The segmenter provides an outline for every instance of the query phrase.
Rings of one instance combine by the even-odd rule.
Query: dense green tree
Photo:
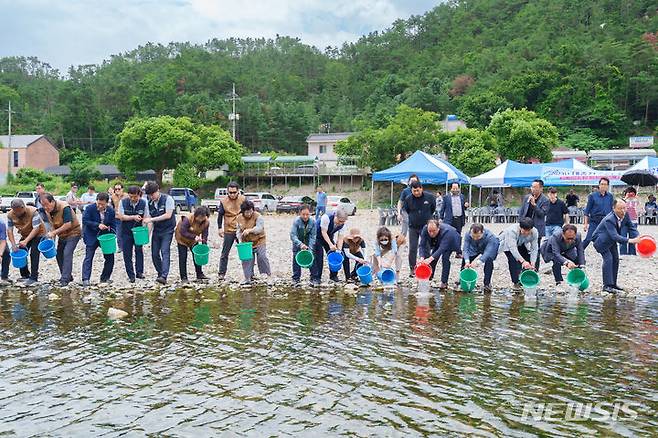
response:
[[[537,159],[541,162],[550,162],[552,158],[551,151],[553,147],[557,145],[558,137],[558,132],[556,127],[546,120],[540,118],[534,112],[523,109],[521,110],[507,110],[494,115],[487,130],[495,139],[498,149],[498,153],[502,159],[510,159],[522,162],[527,162],[533,159]]]

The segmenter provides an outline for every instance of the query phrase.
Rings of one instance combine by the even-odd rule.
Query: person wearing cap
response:
[[[102,192],[97,195],[95,203],[85,208],[82,219],[83,231],[83,241],[85,245],[85,256],[82,269],[82,283],[85,287],[90,285],[90,280],[94,255],[100,244],[98,237],[105,234],[117,232],[114,228],[115,220],[115,213],[113,208],[109,205],[109,194]],[[114,265],[114,253],[104,254],[104,263],[102,272],[100,278],[100,283],[111,283],[110,279]]]
[[[298,284],[301,278],[301,268],[297,262],[296,257],[299,251],[304,250],[312,250],[315,245],[316,239],[316,221],[312,218],[309,205],[302,205],[299,209],[298,215],[295,219],[291,227],[290,233],[290,237],[292,244],[292,277],[293,283]]]
[[[166,284],[170,268],[171,245],[173,238],[176,225],[175,208],[175,204],[174,199],[170,196],[161,192],[158,184],[154,182],[150,182],[146,185],[145,192],[149,199],[148,206],[149,212],[149,216],[142,219],[143,223],[152,225],[151,242],[151,249],[152,261],[158,276],[155,281],[163,285]]]
[[[73,281],[72,270],[74,252],[81,237],[81,228],[80,223],[73,209],[67,202],[61,201],[56,201],[51,193],[44,193],[41,197],[41,202],[43,206],[40,212],[47,232],[46,236],[51,239],[57,238],[57,253],[56,258],[60,272],[60,278],[59,283],[63,288]]]
[[[425,263],[430,265],[432,270],[430,280],[433,279],[436,267],[440,258],[442,262],[441,281],[440,288],[445,290],[448,286],[448,282],[451,265],[450,260],[451,253],[458,251],[460,243],[460,235],[454,227],[446,223],[440,223],[434,219],[430,219],[421,231],[420,236],[419,252],[420,258],[419,263]]]
[[[192,249],[198,244],[207,244],[208,239],[209,221],[208,219],[210,215],[208,208],[204,206],[200,206],[195,209],[193,213],[182,216],[176,227],[175,236],[177,243],[179,266],[180,279],[183,281],[188,281],[187,270],[187,259],[188,251],[192,253],[192,259],[194,266],[197,280],[205,280],[209,279],[204,274],[201,266],[196,263]]]
[[[256,212],[252,201],[247,200],[242,203],[240,209],[241,213],[236,217],[236,237],[239,242],[252,242],[253,257],[249,260],[242,260],[243,273],[246,280],[241,284],[248,285],[253,281],[254,269],[254,262],[258,262],[258,268],[261,275],[264,274],[271,278],[271,271],[266,249],[266,236],[263,217],[260,213]]]
[[[484,228],[483,224],[475,223],[471,225],[469,232],[464,236],[462,265],[461,269],[475,267],[475,259],[479,257],[484,266],[484,284],[483,293],[492,293],[491,281],[494,267],[494,262],[498,254],[500,243],[499,239],[490,231]]]
[[[368,264],[366,242],[362,237],[358,228],[351,228],[348,235],[344,237],[342,251],[344,256],[343,261],[343,270],[347,281],[358,278],[356,270],[362,266]],[[350,269],[350,260],[353,260],[355,264],[353,269]]]
[[[38,282],[40,254],[38,247],[39,242],[46,232],[40,215],[36,207],[26,206],[22,199],[13,199],[11,205],[11,209],[7,215],[8,240],[13,248],[19,247],[28,251],[30,258],[29,268],[27,265],[20,269],[21,279],[27,285],[32,285]],[[22,238],[18,243],[16,243],[14,233],[14,227]]]
[[[130,186],[128,189],[128,196],[120,200],[118,209],[116,214],[121,222],[117,233],[121,235],[121,239],[117,238],[117,240],[122,242],[122,251],[125,268],[130,282],[134,283],[136,278],[144,279],[144,263],[143,246],[135,244],[134,236],[132,232],[133,228],[143,226],[143,219],[149,216],[149,210],[147,206],[147,201],[141,198],[141,189],[137,186]],[[133,267],[133,250],[134,252],[135,262]]]

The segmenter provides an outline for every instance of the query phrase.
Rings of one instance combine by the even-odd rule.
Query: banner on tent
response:
[[[605,177],[609,179],[612,185],[625,185],[620,179],[623,172],[617,171],[587,170],[582,170],[565,168],[543,167],[542,172],[542,179],[546,186],[588,185],[597,185],[600,178]]]

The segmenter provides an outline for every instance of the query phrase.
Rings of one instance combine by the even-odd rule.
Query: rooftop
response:
[[[341,133],[324,133],[310,134],[306,139],[307,142],[327,142],[343,140],[355,133],[351,132],[343,132]]]
[[[11,135],[11,148],[27,148],[31,144],[35,142],[45,135]],[[0,144],[4,147],[9,147],[9,135],[0,135]]]

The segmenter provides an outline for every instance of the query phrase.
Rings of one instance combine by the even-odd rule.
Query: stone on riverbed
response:
[[[129,315],[128,314],[128,313],[122,310],[114,308],[112,308],[112,307],[108,309],[107,315],[110,320],[119,320],[124,318]]]

